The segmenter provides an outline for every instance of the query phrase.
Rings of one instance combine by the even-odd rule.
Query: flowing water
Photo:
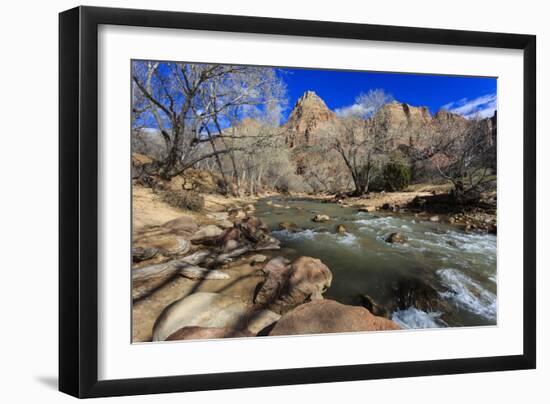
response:
[[[387,302],[395,298],[395,290],[398,285],[410,285],[413,294],[417,285],[428,284],[437,291],[436,296],[444,305],[444,309],[422,311],[416,306],[395,308],[391,314],[392,319],[407,328],[495,325],[497,318],[497,300],[496,235],[466,233],[449,224],[422,220],[406,214],[366,213],[334,204],[302,199],[263,199],[256,204],[256,214],[272,229],[272,234],[282,242],[283,254],[291,258],[304,255],[321,259],[333,272],[333,283],[324,296],[348,304],[359,304],[359,296],[367,294],[377,302]],[[393,232],[401,232],[408,240],[403,244],[389,244],[384,239]],[[325,214],[331,217],[331,221],[317,224],[310,219],[316,214]],[[280,230],[280,222],[291,222],[297,225],[298,231]],[[347,231],[338,235],[334,230],[337,224],[343,224]],[[271,203],[279,204],[285,207],[274,207]]]

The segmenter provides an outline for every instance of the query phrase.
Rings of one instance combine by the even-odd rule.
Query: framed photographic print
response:
[[[525,35],[156,11],[80,7],[60,13],[60,391],[79,397],[94,397],[535,368],[536,361],[535,289],[535,36]]]

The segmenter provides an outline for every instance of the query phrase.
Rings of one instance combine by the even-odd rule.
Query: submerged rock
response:
[[[420,279],[415,277],[411,277],[394,283],[392,286],[392,293],[394,297],[391,309],[393,311],[397,309],[404,310],[413,307],[426,312],[439,311],[445,312],[449,309],[448,304],[441,296],[429,280]]]
[[[282,230],[286,230],[291,232],[295,232],[299,231],[298,227],[297,226],[294,222],[280,222],[279,224],[279,228]]]
[[[377,316],[381,316],[387,318],[391,318],[393,312],[389,308],[381,304],[368,294],[363,294],[359,296],[360,304],[368,310],[373,314]]]
[[[356,209],[360,212],[374,212],[376,211],[376,207],[374,206],[363,206]]]
[[[347,229],[346,228],[343,224],[338,224],[336,227],[336,232],[340,234],[346,233]]]
[[[166,341],[186,340],[201,339],[233,338],[250,337],[256,336],[248,330],[238,330],[226,327],[209,327],[187,326],[178,330],[166,338]]]
[[[153,330],[153,341],[163,341],[180,329],[187,327],[228,328],[236,330],[247,330],[254,334],[276,321],[281,316],[269,310],[256,310],[245,303],[235,298],[215,293],[199,292],[183,298],[166,307],[157,320]]]
[[[348,332],[365,331],[397,330],[401,328],[394,322],[388,319],[376,316],[371,313],[364,307],[344,305],[332,300],[321,300],[303,304],[282,316],[269,333],[269,336],[282,335],[314,334]]]
[[[395,233],[391,233],[385,240],[386,242],[391,243],[402,243],[406,242],[406,238],[402,233],[398,232],[393,232]]]
[[[312,219],[312,221],[317,222],[325,222],[330,220],[330,218],[328,215],[322,214],[316,214]]]

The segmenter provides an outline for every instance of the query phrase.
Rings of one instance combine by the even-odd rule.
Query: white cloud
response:
[[[470,99],[464,98],[458,101],[454,101],[444,105],[441,108],[449,112],[461,115],[467,118],[472,118],[478,116],[484,118],[493,116],[497,106],[497,97],[496,93],[481,96],[474,99]]]
[[[356,103],[351,105],[335,109],[336,114],[341,117],[360,116],[367,116],[372,112],[373,108],[367,108],[362,104]]]

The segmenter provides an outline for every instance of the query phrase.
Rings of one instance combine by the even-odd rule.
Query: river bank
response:
[[[359,307],[365,310],[350,330],[408,328],[418,328],[494,324],[496,320],[496,237],[477,233],[466,233],[447,220],[432,221],[428,215],[381,209],[389,199],[384,195],[374,199],[377,205],[375,210],[364,209],[364,199],[347,204],[334,202],[334,198],[297,198],[273,194],[259,198],[227,198],[216,195],[205,195],[205,209],[199,213],[171,207],[149,188],[134,185],[134,246],[141,255],[133,264],[133,342],[153,341],[155,331],[169,307],[194,295],[204,313],[199,315],[196,308],[182,307],[178,313],[186,313],[186,325],[201,328],[183,331],[182,338],[188,339],[218,336],[240,336],[269,335],[268,325],[274,327],[282,316],[288,315],[311,300],[311,287],[324,295],[324,300],[338,302],[345,312]],[[308,279],[312,274],[321,278],[309,283],[307,295],[299,287],[285,296],[289,273],[299,273]],[[214,312],[221,313],[220,306],[239,307],[240,318],[231,324],[218,317],[210,318]],[[400,232],[407,242],[391,244],[386,241],[389,234]],[[267,287],[269,297],[267,304],[259,304],[257,297],[260,290]],[[235,329],[235,322],[241,324],[243,318],[256,325],[244,334],[242,325]],[[144,251],[151,248],[165,251],[142,260]],[[328,222],[313,222],[312,218],[320,213],[329,216]],[[293,222],[294,229],[281,229],[281,222]],[[229,301],[213,304],[211,300],[220,296]],[[309,329],[293,326],[296,333],[307,333]],[[151,279],[140,278],[142,273],[150,273],[156,271]],[[312,257],[306,266],[299,261],[301,257]],[[301,295],[287,307],[280,305]],[[259,326],[251,319],[259,314]],[[206,330],[202,328],[222,328],[226,330]],[[327,269],[330,274],[330,282],[324,274]],[[381,325],[379,319],[390,321]],[[319,313],[322,309],[312,304]]]

